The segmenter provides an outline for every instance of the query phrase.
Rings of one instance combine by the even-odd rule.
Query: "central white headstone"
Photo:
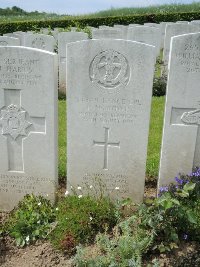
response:
[[[68,188],[80,186],[87,184],[92,185],[95,178],[105,184],[108,192],[112,195],[117,192],[121,197],[129,197],[138,202],[142,201],[144,188],[147,145],[151,102],[153,74],[154,70],[154,47],[146,44],[123,40],[107,40],[93,40],[74,43],[67,46],[67,72],[68,88],[67,121],[68,127],[67,148],[68,152],[67,167],[68,172],[67,177]]]
[[[10,210],[22,199],[24,195],[32,193],[45,196],[54,201],[57,181],[57,95],[56,56],[55,54],[35,49],[20,47],[0,47],[0,152],[0,210]]]

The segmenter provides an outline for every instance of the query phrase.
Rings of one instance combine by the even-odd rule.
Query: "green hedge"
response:
[[[49,27],[53,29],[53,28],[58,27],[65,28],[71,26],[76,26],[83,27],[88,26],[97,27],[101,25],[105,25],[112,26],[115,24],[120,24],[127,25],[133,23],[144,24],[142,23],[151,22],[158,23],[164,21],[169,21],[171,22],[183,20],[191,21],[192,20],[196,20],[200,19],[200,11],[196,12],[188,12],[159,14],[135,15],[118,16],[108,17],[100,17],[94,18],[84,17],[74,18],[74,17],[61,20],[51,20],[43,21],[45,20],[37,21],[30,21],[18,22],[0,23],[0,34],[2,34],[17,31],[21,31],[34,30],[37,28],[45,28]]]

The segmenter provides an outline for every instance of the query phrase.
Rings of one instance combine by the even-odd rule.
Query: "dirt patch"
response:
[[[0,266],[3,267],[55,267],[53,266],[62,267],[69,267],[73,266],[72,261],[66,256],[60,252],[54,249],[49,242],[45,241],[39,241],[34,244],[24,248],[19,248],[15,246],[14,242],[11,238],[7,237],[0,241]]]
[[[198,243],[194,242],[182,242],[179,247],[178,249],[175,249],[169,253],[165,254],[164,253],[158,256],[159,255],[155,256],[150,255],[146,258],[144,266],[146,267],[155,258],[159,259],[159,267],[200,267],[200,246]]]

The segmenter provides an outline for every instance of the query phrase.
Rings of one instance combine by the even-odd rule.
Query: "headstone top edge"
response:
[[[0,46],[0,50],[4,50],[2,49],[9,50],[10,48],[17,49],[31,51],[39,52],[43,54],[46,54],[55,56],[56,55],[57,57],[57,54],[52,52],[48,52],[50,51],[34,48],[22,46],[12,46],[8,45],[10,46]]]

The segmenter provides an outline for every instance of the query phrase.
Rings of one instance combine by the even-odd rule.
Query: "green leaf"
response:
[[[186,213],[188,217],[189,222],[194,223],[192,224],[197,224],[197,219],[194,212],[191,210],[187,210]]]
[[[191,182],[186,184],[185,184],[183,188],[184,191],[191,191],[195,188],[196,184]]]
[[[189,193],[183,190],[179,193],[176,194],[179,195],[181,197],[185,198],[189,196]]]

